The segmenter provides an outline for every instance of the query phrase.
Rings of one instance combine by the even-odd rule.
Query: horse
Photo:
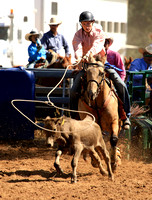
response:
[[[68,66],[68,69],[72,69],[71,55],[63,57],[59,57],[57,60],[57,61],[50,65],[50,64],[48,65],[46,69],[52,69],[50,68],[55,69],[53,68],[58,69],[66,69]],[[53,87],[57,85],[57,84],[60,80],[60,78],[58,79],[59,78],[54,78],[50,77],[52,78],[46,77],[42,77],[44,78],[40,78],[37,80],[37,84],[43,86],[49,87]]]
[[[47,68],[55,68],[64,69],[68,66],[70,67],[67,69],[72,69],[71,54],[69,56],[61,57],[58,58],[57,61],[52,64],[47,66]]]
[[[109,132],[110,137],[111,151],[111,162],[112,170],[115,171],[117,166],[118,166],[117,147],[118,136],[121,129],[121,120],[119,119],[118,106],[118,99],[112,88],[112,83],[109,82],[106,77],[106,73],[104,70],[104,64],[101,62],[96,60],[94,57],[90,56],[89,61],[86,65],[86,80],[83,82],[87,85],[84,87],[78,102],[78,110],[81,111],[85,111],[89,112],[95,116],[96,121],[100,126],[102,131],[105,132]],[[84,113],[79,113],[79,116],[81,120],[85,118],[86,114]]]

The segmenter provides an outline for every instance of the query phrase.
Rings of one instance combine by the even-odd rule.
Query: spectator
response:
[[[29,63],[27,64],[27,68],[34,68],[37,63],[39,65],[37,66],[42,66],[43,64],[43,68],[44,67],[48,65],[48,63],[46,59],[46,52],[44,48],[41,44],[39,39],[40,35],[36,29],[33,29],[29,34],[28,32],[25,36],[25,38],[27,41],[31,41],[31,43],[28,48],[28,53],[29,57],[28,61]]]
[[[150,44],[150,45],[144,48],[140,48],[139,51],[142,55],[143,56],[142,58],[138,58],[131,62],[131,65],[129,71],[137,71],[137,72],[145,70],[151,70],[152,68],[152,44]],[[133,80],[133,86],[140,86],[142,85],[142,81],[143,75],[141,74],[137,75],[134,75]],[[140,90],[134,92],[133,100],[139,100],[141,95],[140,92]],[[152,88],[152,78],[150,77],[146,79],[148,80],[147,81],[151,88]],[[129,82],[129,77],[128,80]]]
[[[152,69],[152,44],[150,44],[150,45],[144,48],[140,48],[139,51],[143,56],[142,58],[138,58],[134,60],[131,64],[129,71],[137,71],[150,70]],[[142,85],[142,77],[144,76],[140,75],[134,75],[133,85],[136,86]]]
[[[64,47],[65,55],[68,56],[70,55],[69,47],[67,42],[65,38],[62,34],[58,33],[57,29],[62,22],[56,18],[54,17],[50,19],[50,23],[48,25],[50,26],[50,30],[48,32],[44,33],[43,38],[42,36],[41,42],[44,46],[44,47],[47,51],[47,60],[51,63],[49,64],[53,64],[58,58],[62,57],[61,54],[61,52]]]
[[[108,48],[112,45],[113,41],[113,38],[107,35],[106,34],[105,40],[105,44],[104,44],[107,55],[107,60],[111,65],[115,65],[118,68],[122,70],[123,71],[120,71],[116,70],[119,75],[124,82],[126,76],[126,72],[123,62],[119,53],[111,50],[111,49]]]

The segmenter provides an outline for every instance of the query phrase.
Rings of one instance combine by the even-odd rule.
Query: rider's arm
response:
[[[82,35],[80,31],[79,29],[79,31],[75,33],[72,43],[74,51],[74,55],[77,60],[81,60],[81,59],[83,55],[82,40]]]
[[[68,43],[63,35],[62,34],[62,39],[63,45],[65,52],[66,55],[69,55],[70,53],[70,51]]]

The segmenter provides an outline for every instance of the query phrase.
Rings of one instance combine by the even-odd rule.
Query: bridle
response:
[[[90,82],[95,82],[97,85],[97,97],[100,91],[100,88],[101,84],[105,79],[104,73],[102,73],[101,76],[102,77],[100,82],[98,83],[96,80],[92,79],[87,82],[87,87]],[[91,65],[96,65],[96,67],[101,67],[105,68],[103,66],[97,63],[83,63],[83,68],[86,72],[90,64]]]

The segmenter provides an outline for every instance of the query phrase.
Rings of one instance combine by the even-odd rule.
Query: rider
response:
[[[44,65],[48,66],[48,63],[46,59],[46,52],[44,48],[41,44],[39,40],[40,35],[37,30],[38,29],[34,29],[32,30],[31,31],[31,32],[26,34],[25,37],[25,38],[27,41],[31,41],[31,43],[28,48],[28,53],[29,57],[28,61],[29,63],[27,64],[27,68],[34,68],[36,64],[36,63],[43,64],[43,67],[45,67]]]
[[[48,25],[50,26],[50,30],[48,32],[44,33],[43,38],[42,36],[41,42],[44,46],[47,52],[47,59],[51,65],[52,64],[59,58],[62,58],[61,53],[63,48],[67,57],[68,55],[69,57],[70,53],[69,46],[64,36],[58,32],[58,28],[61,23],[63,22],[58,19],[59,18],[53,17],[50,19],[50,23]]]
[[[104,33],[102,29],[102,28],[98,26],[100,25],[94,24],[95,20],[93,15],[90,11],[85,11],[80,14],[79,19],[80,24],[82,28],[75,33],[72,43],[73,43],[73,47],[75,55],[75,57],[77,60],[77,62],[80,62],[83,57],[85,56],[85,58],[89,56],[89,55],[91,51],[93,55],[100,55],[103,57],[105,54],[105,50],[104,46],[105,40]],[[109,77],[113,82],[119,96],[123,103],[124,108],[127,117],[123,122],[124,129],[129,129],[130,123],[129,116],[130,118],[130,103],[129,94],[126,85],[115,70],[111,68],[106,68],[106,72],[109,73]],[[81,78],[84,74],[84,70],[81,70],[77,75],[72,88],[71,90],[70,97],[71,97],[70,101],[70,105],[72,110],[78,110],[78,103],[79,93],[81,85]],[[74,112],[71,112],[71,117],[75,118],[76,117]]]

